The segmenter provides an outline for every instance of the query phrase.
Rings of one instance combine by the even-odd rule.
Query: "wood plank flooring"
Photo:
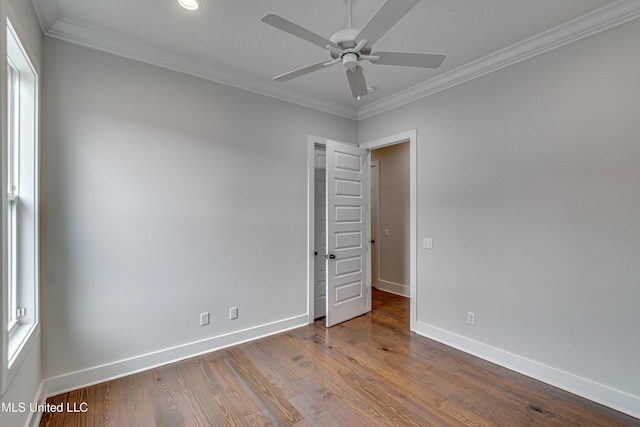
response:
[[[77,406],[86,401],[87,413],[44,413],[40,426],[401,426],[640,426],[640,420],[633,418],[409,332],[408,321],[408,299],[374,290],[374,311],[327,330],[320,320],[308,326],[162,367],[50,398],[48,403]]]

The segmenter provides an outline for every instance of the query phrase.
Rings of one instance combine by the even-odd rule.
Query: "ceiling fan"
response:
[[[346,73],[353,97],[357,99],[368,94],[363,68],[358,63],[363,60],[367,60],[374,64],[405,66],[428,68],[438,68],[445,59],[445,54],[376,51],[372,53],[372,46],[407,13],[421,0],[386,0],[370,20],[361,30],[352,28],[351,10],[351,0],[348,0],[348,28],[337,32],[331,38],[327,39],[277,15],[271,13],[262,17],[260,21],[328,50],[331,56],[330,60],[316,63],[276,76],[274,80],[283,82],[341,62],[347,68]]]

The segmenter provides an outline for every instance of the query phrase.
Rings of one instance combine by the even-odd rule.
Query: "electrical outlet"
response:
[[[231,307],[229,310],[229,319],[232,320],[237,319],[238,317],[238,307]]]
[[[470,325],[475,326],[476,322],[476,317],[475,313],[471,312],[467,312],[467,324]]]
[[[209,312],[205,312],[200,314],[200,325],[203,326],[208,325],[210,322],[210,316]]]
[[[423,239],[423,248],[426,249],[433,249],[433,239],[431,238],[426,237],[424,238]]]

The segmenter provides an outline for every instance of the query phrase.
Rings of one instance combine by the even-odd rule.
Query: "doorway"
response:
[[[371,261],[372,286],[377,289],[410,298],[409,279],[409,167],[410,162],[408,141],[369,151],[371,155],[370,167],[371,171]]]
[[[409,159],[408,171],[409,179],[409,207],[408,238],[409,242],[408,253],[408,288],[410,320],[410,329],[413,330],[417,318],[416,301],[417,259],[416,260],[417,248],[416,182],[417,172],[416,167],[417,163],[416,156],[417,135],[416,130],[412,130],[362,144],[359,147],[367,150],[367,164],[371,163],[372,150],[403,143],[408,143]],[[326,145],[327,139],[315,136],[309,136],[308,143],[308,252],[308,305],[309,323],[313,323],[316,317],[316,290],[317,284],[316,275],[321,273],[316,262],[321,254],[316,255],[316,239],[319,235],[316,224],[316,172],[317,153],[316,146]],[[369,228],[371,223],[371,205],[367,201],[366,206],[365,219],[367,226],[367,235],[364,241],[366,248],[366,281],[365,288],[368,311],[371,310],[372,263],[371,232]]]

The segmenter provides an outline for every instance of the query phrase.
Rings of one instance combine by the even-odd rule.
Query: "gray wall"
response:
[[[418,249],[417,309],[419,327],[480,345],[534,362],[597,384],[640,398],[640,208],[640,48],[640,21],[634,21],[375,117],[362,121],[358,132],[361,143],[416,128],[418,136],[418,241],[425,236],[433,237],[434,250]],[[466,325],[466,311],[476,312],[477,326]]]
[[[45,378],[90,368],[305,314],[307,310],[307,138],[309,133],[352,142],[357,139],[357,123],[349,120],[45,37],[43,105],[42,234],[43,368]],[[202,328],[199,324],[199,313],[211,312],[211,325]],[[228,315],[230,306],[239,306],[239,319],[230,321]]]
[[[637,77],[640,66],[640,22],[632,22],[425,99],[356,124],[348,120],[51,39],[44,41],[41,252],[43,357],[37,342],[2,401],[25,401],[36,395],[42,361],[44,379],[94,367],[306,313],[306,137],[310,133],[336,139],[369,141],[417,127],[418,131],[418,234],[435,238],[433,251],[418,250],[418,322],[636,396],[640,396],[640,317],[640,144],[640,81]],[[11,2],[38,56],[41,40],[29,2],[0,0],[3,10]],[[197,318],[202,311],[211,311],[211,326],[200,327]],[[226,320],[229,306],[240,307],[240,319]],[[475,328],[465,324],[467,310],[478,314]],[[26,414],[10,421],[4,413],[2,420],[18,426]]]
[[[410,237],[409,208],[409,162],[410,158],[409,143],[402,143],[374,150],[371,153],[371,160],[379,160],[379,230],[377,244],[377,248],[380,261],[378,265],[379,275],[378,285],[380,289],[408,296],[410,292],[409,285],[409,243]],[[385,229],[389,230],[389,236],[385,236]]]

